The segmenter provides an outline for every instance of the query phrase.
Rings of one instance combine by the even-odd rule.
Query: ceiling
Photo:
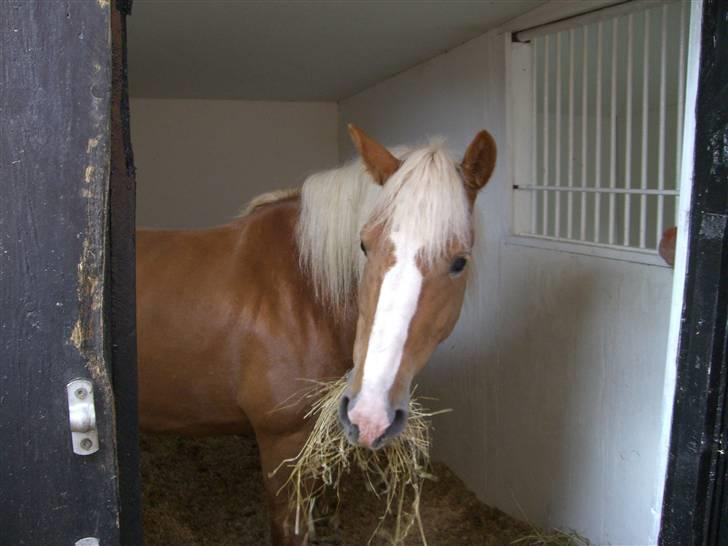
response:
[[[130,94],[137,97],[178,98],[208,98],[297,101],[331,101],[348,97],[375,83],[461,44],[541,4],[544,0],[237,0],[135,0],[128,27]]]

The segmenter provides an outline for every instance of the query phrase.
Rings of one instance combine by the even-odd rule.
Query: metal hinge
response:
[[[80,455],[89,455],[96,452],[99,448],[94,401],[93,385],[91,381],[84,379],[75,379],[68,383],[67,388],[69,415],[69,421],[72,439],[73,452]]]

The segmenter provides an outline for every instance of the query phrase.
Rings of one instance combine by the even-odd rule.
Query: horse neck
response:
[[[271,261],[264,266],[271,271],[277,271],[270,285],[265,287],[271,295],[280,296],[280,290],[283,286],[300,287],[291,291],[291,309],[309,309],[314,316],[314,322],[319,328],[328,330],[348,356],[352,354],[358,310],[355,294],[350,295],[348,305],[341,307],[333,306],[327,297],[316,290],[315,283],[307,269],[301,262],[297,237],[297,227],[300,211],[300,195],[293,195],[261,206],[254,210],[240,222],[245,250],[248,259],[259,263],[266,259]]]

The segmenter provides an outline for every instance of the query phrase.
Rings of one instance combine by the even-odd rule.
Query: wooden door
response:
[[[125,102],[123,31],[124,14],[107,0],[60,1],[14,0],[0,4],[0,545],[93,545],[142,544],[139,524],[136,431],[136,386],[133,287],[133,176],[122,107]],[[75,379],[89,380],[93,392],[77,392],[82,401],[82,441],[73,448],[67,386]],[[96,437],[88,408],[90,398],[95,413]]]

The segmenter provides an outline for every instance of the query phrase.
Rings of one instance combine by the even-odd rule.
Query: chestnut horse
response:
[[[392,153],[352,125],[349,131],[362,159],[341,168],[309,176],[299,192],[267,194],[255,200],[241,217],[224,226],[198,231],[139,231],[137,235],[137,280],[140,422],[146,431],[171,431],[193,435],[254,432],[258,443],[271,511],[273,544],[301,544],[305,539],[291,533],[285,495],[275,495],[286,476],[268,474],[284,459],[296,455],[308,435],[311,423],[303,421],[304,403],[289,407],[282,403],[302,388],[301,379],[339,378],[352,368],[348,389],[340,404],[340,422],[350,441],[376,450],[405,427],[411,382],[437,346],[454,329],[464,299],[467,266],[473,243],[472,211],[476,195],[490,177],[497,155],[493,138],[484,130],[476,136],[458,165],[437,145]]]

